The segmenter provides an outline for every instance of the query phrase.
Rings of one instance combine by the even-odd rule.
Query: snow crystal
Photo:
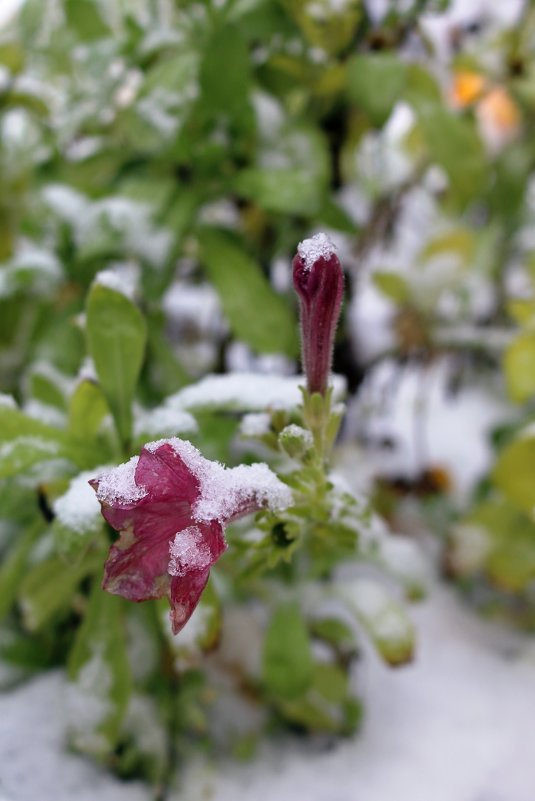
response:
[[[97,491],[97,497],[100,502],[112,505],[117,502],[125,504],[133,503],[143,498],[147,493],[145,487],[135,484],[135,472],[139,458],[140,457],[134,456],[129,461],[114,468],[109,471],[98,476],[99,485]]]
[[[271,408],[292,409],[301,404],[302,398],[300,387],[305,385],[306,379],[300,375],[287,377],[259,373],[241,372],[222,375],[209,375],[195,384],[186,387],[167,399],[166,404],[172,407],[193,410],[199,408],[231,409],[241,411],[261,411]],[[334,375],[332,379],[335,398],[339,398],[345,394],[345,378]]]
[[[70,482],[68,490],[54,502],[53,509],[60,523],[70,530],[83,534],[97,531],[102,521],[100,505],[92,488],[88,482],[96,475],[94,470],[81,473]]]
[[[318,259],[322,258],[328,260],[331,256],[335,254],[335,248],[332,242],[326,234],[322,233],[318,233],[311,238],[303,240],[298,246],[298,253],[304,263],[306,270],[310,270]]]
[[[204,541],[202,531],[196,526],[190,526],[176,533],[174,540],[169,545],[170,559],[168,571],[171,576],[183,576],[191,569],[201,570],[207,568],[211,565],[211,552],[208,544]]]

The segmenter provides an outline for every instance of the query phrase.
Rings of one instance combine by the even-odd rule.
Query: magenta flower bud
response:
[[[340,312],[344,283],[343,272],[333,244],[325,234],[320,233],[299,243],[297,255],[293,258],[293,282],[300,301],[300,315],[303,369],[307,379],[307,388],[310,393],[319,393],[324,395],[327,389],[332,358],[335,332]]]

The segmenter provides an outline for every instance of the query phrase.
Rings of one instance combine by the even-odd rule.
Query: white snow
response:
[[[260,437],[269,433],[271,422],[270,414],[263,412],[257,413],[250,413],[243,416],[240,426],[240,433],[246,437]]]
[[[296,424],[290,424],[283,429],[282,434],[300,441],[304,447],[309,448],[313,446],[313,437],[310,431]]]
[[[8,24],[18,10],[23,4],[25,0],[2,0],[2,3],[0,7],[0,28],[2,28]]]
[[[68,684],[61,672],[49,672],[20,687],[0,696],[0,798],[5,801],[96,801],[150,801],[151,795],[147,787],[138,782],[121,783],[89,759],[76,755],[68,750],[66,737],[67,721],[66,699]]]
[[[146,488],[135,483],[135,472],[139,458],[138,456],[134,456],[127,462],[111,469],[97,476],[99,483],[96,495],[99,501],[110,505],[118,502],[124,504],[134,503],[144,497],[147,493]]]
[[[170,444],[199,482],[199,497],[193,507],[193,517],[199,522],[218,520],[223,523],[228,522],[232,517],[255,510],[260,507],[267,507],[271,509],[281,509],[291,505],[292,495],[288,487],[282,483],[266,464],[241,465],[229,469],[217,462],[208,460],[189,442],[175,438],[159,440],[146,445],[147,449],[154,452],[163,444]]]
[[[97,273],[93,282],[94,284],[108,288],[121,294],[133,301],[136,290],[136,278],[130,270],[107,269]]]
[[[296,797],[317,801],[533,801],[535,770],[532,751],[533,717],[535,713],[535,656],[530,641],[473,617],[452,594],[436,587],[429,601],[414,607],[412,615],[417,621],[419,641],[414,664],[393,670],[381,665],[368,648],[356,674],[356,687],[367,706],[362,732],[350,740],[322,748],[321,742],[306,746],[293,740],[265,746],[252,764],[218,763],[208,768],[205,762],[189,763],[181,798],[203,798],[205,793],[213,801],[234,801],[245,797],[261,801],[293,801]]]
[[[200,570],[210,567],[212,561],[210,548],[205,541],[201,530],[196,526],[190,526],[176,533],[174,540],[169,544],[170,560],[168,568],[168,573],[172,576],[180,577],[186,575],[187,572],[193,569]]]
[[[322,741],[305,743],[290,738],[263,747],[251,763],[192,761],[180,770],[180,789],[171,794],[172,801],[209,797],[211,801],[230,801],[254,797],[256,801],[293,801],[297,796],[312,801],[386,801],[533,801],[535,770],[532,749],[533,720],[535,715],[535,654],[531,640],[474,617],[452,593],[436,586],[428,601],[412,607],[419,634],[415,663],[395,670],[382,666],[367,646],[354,680],[367,709],[361,733],[323,749]],[[94,763],[66,751],[65,679],[61,673],[52,671],[0,697],[0,792],[10,801],[140,801],[151,801],[151,789],[138,783],[125,784],[102,772]]]
[[[113,680],[109,668],[98,648],[79,671],[75,681],[69,682],[67,686],[66,701],[69,717],[69,734],[77,748],[96,754],[106,750],[106,738],[98,732],[98,728],[105,722],[111,710],[109,698]]]
[[[306,269],[308,272],[319,259],[323,259],[327,260],[336,253],[334,245],[327,235],[323,233],[318,233],[312,237],[304,240],[297,246],[298,253],[304,263]]]
[[[453,481],[453,491],[461,497],[467,496],[488,467],[492,453],[490,434],[493,428],[511,417],[499,388],[484,382],[467,385],[454,394],[449,390],[450,379],[455,372],[455,363],[446,357],[428,365],[409,365],[401,368],[393,359],[386,359],[370,371],[355,401],[351,406],[346,432],[348,436],[356,434],[364,439],[369,462],[375,466],[375,471],[388,476],[405,476],[413,479],[428,467],[444,467]],[[381,450],[381,443],[388,438],[394,447]]]
[[[96,532],[102,524],[101,508],[95,492],[88,482],[95,476],[95,470],[82,472],[71,481],[67,490],[63,495],[56,499],[53,505],[53,509],[60,523],[70,530],[82,534]]]
[[[5,393],[0,393],[0,408],[17,409],[17,405],[15,400],[13,396]]]
[[[307,383],[303,376],[282,376],[257,373],[240,372],[221,375],[209,375],[198,382],[188,386],[168,398],[165,405],[189,410],[202,409],[226,409],[240,411],[263,411],[270,408],[292,409],[301,404],[302,396],[299,388]],[[332,378],[335,398],[339,399],[345,395],[345,378],[335,375]]]
[[[156,436],[163,437],[168,437],[184,433],[194,433],[199,429],[194,418],[190,413],[180,409],[176,409],[166,406],[161,406],[150,410],[136,410],[134,425],[134,433],[136,437],[152,437]]]

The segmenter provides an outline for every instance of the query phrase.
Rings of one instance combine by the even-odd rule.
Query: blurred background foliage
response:
[[[194,2],[155,0],[27,0],[0,35],[0,389],[1,555],[0,579],[1,655],[20,675],[63,661],[83,617],[82,631],[68,657],[72,678],[89,664],[88,636],[109,665],[108,686],[115,703],[99,731],[105,742],[122,743],[110,759],[118,770],[162,776],[165,748],[148,756],[132,746],[125,715],[127,697],[119,599],[89,593],[89,580],[103,561],[88,539],[107,536],[97,520],[80,540],[59,521],[53,505],[80,471],[84,481],[98,465],[121,460],[148,438],[167,433],[141,414],[207,373],[241,369],[293,373],[298,359],[296,308],[290,285],[289,256],[310,231],[328,230],[347,269],[348,298],[335,356],[335,370],[347,377],[351,402],[339,459],[359,441],[358,467],[370,479],[376,507],[396,526],[412,534],[431,529],[438,563],[476,605],[533,629],[535,623],[535,240],[533,236],[535,144],[535,12],[530,1],[458,16],[441,0],[376,4],[353,0],[237,0]],[[308,701],[295,711],[281,690],[278,705],[297,726],[351,730],[359,717],[338,673],[316,676],[315,691],[344,700],[344,717],[334,721]],[[410,419],[415,458],[403,460],[403,432],[374,437],[374,414],[401,405],[404,380],[417,382]],[[199,409],[197,441],[209,455],[228,460],[238,421]],[[191,669],[176,696],[184,731],[206,732],[204,675]],[[138,666],[141,705],[152,709],[166,695],[156,678],[163,666]],[[344,662],[355,649],[347,630],[322,629],[321,636]],[[303,638],[302,622],[291,606],[272,620],[290,642]],[[129,611],[129,625],[147,639],[154,635],[145,606]],[[447,428],[430,401],[429,379],[452,413]],[[110,270],[129,297],[92,281],[101,270]],[[468,479],[462,469],[483,439],[489,446]],[[78,747],[103,756],[103,740],[77,740]],[[127,369],[120,379],[108,358],[111,351]],[[109,410],[117,423],[114,431],[101,425]],[[441,433],[451,447],[445,457],[435,436]],[[215,639],[209,626],[203,635],[207,651]],[[100,382],[84,360],[91,354]],[[463,396],[482,403],[468,411]],[[216,620],[217,601],[205,599]],[[280,691],[277,674],[266,682]]]

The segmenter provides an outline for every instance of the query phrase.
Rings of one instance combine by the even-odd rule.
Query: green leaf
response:
[[[70,711],[70,733],[74,746],[81,751],[100,757],[108,756],[116,745],[131,692],[131,678],[127,654],[122,610],[124,602],[119,598],[104,592],[95,581],[84,620],[79,630],[69,658],[67,672],[71,685],[69,689]],[[88,708],[92,712],[88,715],[79,714]]]
[[[374,53],[355,56],[349,61],[347,75],[349,97],[354,102],[369,116],[374,125],[380,127],[386,122],[396,102],[402,98],[406,80],[406,67],[397,56],[390,53]]]
[[[0,565],[0,619],[4,618],[9,611],[17,596],[20,584],[28,568],[28,557],[36,541],[43,529],[43,522],[37,520],[20,533]]]
[[[504,371],[509,394],[513,401],[523,403],[535,394],[535,332],[527,331],[517,336],[508,346],[504,354]]]
[[[499,455],[492,473],[493,482],[516,506],[531,515],[535,507],[535,437],[523,436],[513,441],[503,449]]]
[[[136,305],[121,293],[107,287],[95,284],[90,291],[87,306],[87,328],[88,344],[103,391],[113,415],[119,435],[125,445],[130,441],[132,429],[132,403],[144,356],[147,334],[145,320]]]
[[[95,438],[104,418],[109,411],[108,405],[99,385],[89,379],[83,379],[76,387],[70,399],[68,424],[70,433],[76,438],[90,442]]]
[[[26,628],[31,631],[37,631],[54,616],[61,612],[66,613],[71,605],[73,596],[81,580],[94,571],[101,568],[102,559],[100,555],[86,560],[77,565],[69,566],[60,558],[53,556],[33,566],[27,573],[19,588],[18,600],[21,608]]]
[[[398,304],[406,303],[410,298],[410,288],[406,279],[397,273],[386,271],[380,271],[373,274],[373,280],[376,285],[383,294]]]
[[[11,73],[16,74],[20,73],[23,70],[25,62],[25,54],[20,42],[13,40],[8,40],[0,43],[0,65],[7,67]]]
[[[346,589],[346,594],[348,605],[354,612],[358,621],[363,625],[373,642],[380,656],[390,665],[397,666],[411,661],[413,654],[415,635],[413,626],[404,609],[387,591],[377,580],[360,578],[352,585]]]
[[[230,25],[226,25],[218,28],[209,39],[204,53],[200,68],[199,80],[203,105],[212,113],[221,112],[235,116],[242,116],[244,105],[247,103],[250,83],[250,58],[245,42],[238,28]]]
[[[266,633],[263,657],[263,676],[268,691],[275,696],[291,699],[306,692],[313,679],[314,667],[310,640],[306,624],[296,603],[288,603],[278,607],[273,614]]]
[[[54,381],[52,377],[43,373],[35,372],[30,377],[29,381],[30,389],[30,396],[44,404],[54,407],[62,411],[65,411],[66,403],[64,393],[58,384],[59,382]]]
[[[425,103],[417,110],[419,122],[432,160],[444,169],[448,176],[453,194],[460,205],[464,206],[475,197],[484,191],[487,181],[487,161],[484,149],[473,122],[454,113],[434,103]]]
[[[266,211],[288,214],[297,214],[312,215],[319,212],[324,202],[324,193],[315,176],[311,170],[304,168],[275,169],[249,168],[242,171],[236,175],[233,184],[234,190],[243,197],[254,201]]]
[[[481,556],[488,577],[493,584],[508,592],[520,592],[529,586],[535,577],[535,523],[506,498],[499,496],[491,499],[475,507],[456,533],[457,539],[455,546],[462,555],[463,537],[478,537],[483,546]],[[476,563],[473,570],[481,572],[481,565]],[[469,540],[467,550],[469,554],[473,549]]]
[[[275,137],[267,137],[263,147],[266,158],[274,160],[282,166],[275,168],[257,166],[244,169],[235,176],[232,187],[237,193],[253,201],[266,211],[285,214],[302,214],[308,216],[320,216],[329,203],[327,193],[330,177],[330,161],[328,145],[325,136],[315,127],[309,124],[291,122],[282,126]],[[262,162],[262,152],[258,158]]]
[[[346,48],[352,42],[362,15],[362,0],[349,0],[337,6],[328,0],[283,0],[284,6],[295,20],[300,28],[305,39],[309,44],[331,54],[338,53]]]
[[[0,479],[15,475],[40,462],[58,458],[70,458],[77,463],[83,458],[82,453],[77,453],[68,440],[64,432],[60,430],[25,415],[22,411],[5,406],[0,406]]]
[[[225,314],[236,336],[246,342],[257,351],[270,353],[280,352],[295,356],[297,350],[296,326],[293,315],[284,300],[273,291],[258,265],[241,246],[236,238],[224,231],[211,228],[203,228],[199,233],[199,241],[201,258],[209,277],[219,294]]]
[[[101,38],[110,35],[110,31],[102,18],[95,0],[65,0],[65,11],[67,23],[76,33],[79,38],[83,41],[88,41]]]

